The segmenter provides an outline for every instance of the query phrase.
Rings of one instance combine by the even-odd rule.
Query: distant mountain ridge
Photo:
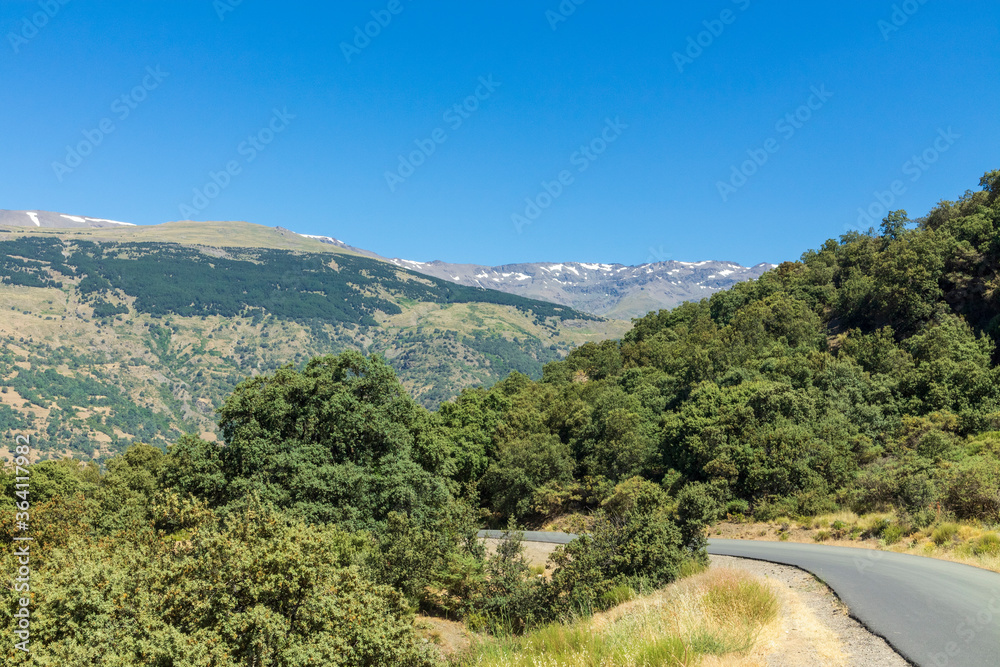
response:
[[[575,309],[606,317],[624,319],[643,316],[654,310],[673,308],[684,301],[699,300],[742,281],[757,278],[775,265],[762,263],[748,268],[732,262],[718,261],[685,262],[669,261],[632,266],[573,262],[555,263],[526,263],[489,267],[436,262],[424,263],[395,259],[390,261],[403,268],[467,285],[502,291],[569,306]]]
[[[70,215],[39,210],[29,211],[0,210],[0,226],[54,228],[99,228],[121,226],[136,226],[131,223],[82,216]]]
[[[386,258],[367,250],[357,248],[330,236],[299,234],[305,237],[388,262],[409,270],[468,286],[496,290],[568,306],[580,311],[611,318],[624,319],[643,316],[652,311],[672,308],[685,301],[702,299],[744,281],[757,278],[775,266],[764,262],[748,268],[733,262],[711,260],[698,262],[666,261],[631,266],[577,262],[554,262],[520,263],[490,267],[481,265],[449,263],[440,261],[422,262],[397,258]]]
[[[313,240],[355,254],[390,263],[398,267],[462,285],[500,291],[518,296],[555,303],[598,316],[626,320],[658,310],[672,308],[685,301],[699,300],[744,281],[757,278],[775,265],[763,263],[750,267],[727,261],[663,261],[632,266],[578,262],[538,262],[488,266],[437,261],[425,262],[385,257],[373,251],[353,246],[332,236],[304,234],[277,226],[278,231],[287,236]],[[137,227],[131,223],[42,211],[20,211],[0,210],[0,226],[54,228],[106,228]]]

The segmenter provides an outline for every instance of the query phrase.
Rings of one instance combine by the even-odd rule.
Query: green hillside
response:
[[[962,519],[989,531],[972,547],[995,562],[1000,518],[1000,170],[984,176],[981,190],[942,204],[913,224],[902,211],[890,213],[878,230],[848,234],[731,291],[639,319],[623,339],[583,345],[546,366],[539,381],[517,372],[488,388],[467,389],[432,412],[418,405],[383,358],[349,351],[259,373],[228,390],[216,415],[224,444],[170,433],[167,452],[141,443],[99,466],[68,459],[30,464],[30,493],[12,468],[0,475],[0,565],[14,572],[26,496],[30,496],[32,577],[32,655],[9,648],[5,664],[112,664],[443,665],[447,662],[413,620],[416,612],[506,640],[540,626],[541,645],[565,645],[558,624],[618,605],[705,567],[706,529],[719,517],[805,517],[838,509],[894,511],[860,528],[888,545],[934,524],[934,543],[951,544]],[[5,287],[41,298],[27,336],[54,336],[98,298],[130,309],[101,325],[102,340],[137,341],[145,347],[112,371],[101,347],[73,358],[65,348],[7,341],[8,393],[93,427],[155,428],[162,411],[111,414],[127,403],[126,378],[151,373],[178,415],[186,409],[187,385],[155,369],[223,373],[205,362],[232,323],[221,314],[137,314],[118,261],[146,261],[146,251],[131,245],[96,251],[88,246],[41,244],[35,258],[20,256],[5,269],[23,284]],[[358,309],[353,316],[376,318],[383,333],[404,321],[471,322],[490,330],[466,348],[517,364],[493,337],[509,333],[493,315],[512,311],[497,304],[419,302],[392,316]],[[587,533],[554,553],[543,577],[525,563],[517,536],[507,538],[488,556],[475,533],[484,521],[500,526],[541,524],[577,519]],[[725,655],[745,651],[717,628],[701,626],[661,647],[676,661],[704,654]],[[305,331],[304,325],[261,312],[232,319],[259,319],[260,347]],[[232,303],[157,301],[147,308],[260,308],[251,282]],[[394,303],[399,276],[381,282],[370,277],[347,285]],[[767,599],[744,594],[725,618],[739,621]],[[569,326],[572,321],[541,317],[526,303],[515,312],[536,326]],[[106,281],[67,308],[50,297],[79,294],[89,274]],[[9,589],[0,624],[13,637],[18,594]],[[460,336],[442,331],[416,335],[423,346]],[[271,359],[244,345],[233,362]],[[322,298],[333,288],[312,276],[305,283]],[[13,409],[3,413],[14,433],[27,428]],[[187,256],[179,248],[153,250]]]
[[[568,512],[595,509],[614,485],[638,476],[673,494],[682,488],[699,487],[731,515],[769,519],[843,510],[899,512],[903,536],[944,516],[1000,524],[1000,265],[1000,171],[984,176],[980,190],[946,202],[912,223],[904,211],[891,212],[878,229],[848,233],[760,277],[705,300],[641,317],[621,341],[585,345],[546,367],[542,382],[510,379],[486,392],[467,392],[440,413],[490,453],[472,474],[481,500],[500,524],[510,519],[538,524]],[[517,424],[504,439],[491,436],[497,423]]]
[[[392,361],[409,390],[425,405],[433,406],[471,385],[488,385],[516,370],[540,378],[543,363],[559,358],[577,343],[622,334],[623,324],[601,320],[557,305],[459,285],[413,273],[286,232],[240,223],[174,223],[157,227],[90,230],[16,230],[0,236],[0,292],[5,314],[0,332],[4,392],[0,404],[0,429],[28,429],[39,437],[41,449],[95,458],[119,450],[135,439],[162,445],[186,431],[214,437],[213,412],[242,377],[304,362],[313,356],[353,349],[382,354]],[[208,245],[225,239],[228,245]]]

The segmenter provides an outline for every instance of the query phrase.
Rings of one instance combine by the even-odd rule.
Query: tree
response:
[[[883,238],[894,240],[899,239],[902,235],[910,221],[905,210],[899,210],[895,211],[891,211],[883,220],[880,226]]]
[[[227,481],[223,496],[227,506],[239,506],[250,493],[259,492],[264,502],[290,511],[310,521],[335,522],[355,528],[371,528],[383,523],[391,511],[415,516],[423,522],[450,497],[445,479],[422,466],[443,457],[422,456],[416,447],[424,424],[423,411],[406,393],[388,364],[380,357],[367,357],[353,351],[311,360],[301,372],[287,365],[271,375],[256,376],[239,384],[220,410],[220,427],[227,445],[219,452],[220,470]]]

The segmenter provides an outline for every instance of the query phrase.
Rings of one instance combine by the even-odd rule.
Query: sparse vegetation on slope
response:
[[[235,226],[261,242],[314,249],[310,252],[240,245],[213,248],[134,240],[149,237],[150,230],[22,230],[0,244],[0,295],[9,314],[0,323],[0,379],[7,387],[0,427],[21,427],[38,439],[38,451],[101,458],[139,440],[163,447],[186,431],[214,437],[213,412],[243,376],[274,371],[286,363],[302,365],[312,357],[351,349],[382,353],[399,372],[407,387],[424,405],[435,406],[468,385],[489,385],[515,370],[540,378],[542,365],[565,354],[572,344],[620,332],[621,324],[588,319],[565,308],[418,276],[384,263],[343,252],[326,252],[324,244],[250,225]],[[166,225],[182,239],[208,241],[223,237],[222,225],[191,226]],[[81,389],[67,392],[69,382]]]

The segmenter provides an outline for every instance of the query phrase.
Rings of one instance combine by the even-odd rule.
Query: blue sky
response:
[[[110,1],[44,0],[0,3],[0,72],[5,102],[0,108],[0,208],[49,210],[148,224],[180,219],[245,221],[332,236],[391,257],[491,264],[541,260],[637,263],[657,259],[777,262],[790,259],[857,224],[860,209],[905,208],[916,218],[942,198],[957,198],[1000,162],[1000,33],[995,2],[985,0],[819,3],[771,3],[743,0],[651,4],[580,0],[526,2],[395,0],[272,3],[255,0]]]

